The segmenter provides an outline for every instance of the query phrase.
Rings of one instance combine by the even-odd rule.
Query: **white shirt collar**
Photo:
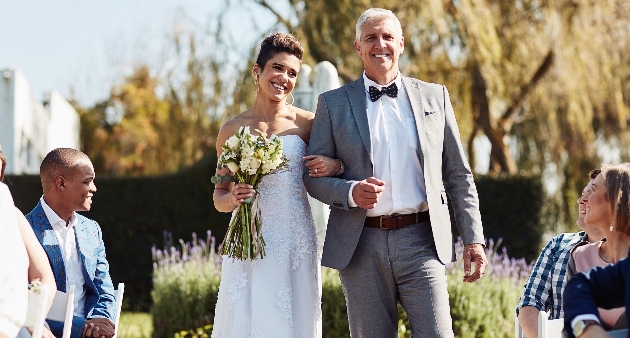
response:
[[[390,85],[395,82],[399,90],[400,91],[402,87],[402,78],[400,72],[399,72],[394,80],[384,85],[380,85],[367,77],[367,76],[364,70],[363,74],[364,84],[365,90],[369,92],[369,88],[370,86],[374,86],[379,89],[381,89]]]
[[[44,211],[52,227],[58,224],[61,225],[65,226],[66,224],[65,220],[61,219],[52,208],[49,207],[42,196],[40,199],[41,204]],[[74,227],[77,223],[77,221],[76,212],[73,212],[68,225],[70,227]]]

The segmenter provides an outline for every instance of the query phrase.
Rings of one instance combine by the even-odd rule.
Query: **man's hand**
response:
[[[483,246],[480,244],[469,244],[464,247],[463,257],[464,263],[464,274],[463,282],[473,282],[481,278],[488,263]],[[471,266],[471,262],[475,262],[475,271],[471,276],[470,272]]]
[[[115,333],[115,327],[114,323],[110,320],[106,318],[93,318],[86,320],[83,333],[83,338],[111,338]]]
[[[359,182],[355,185],[352,192],[352,196],[354,200],[358,207],[365,209],[370,209],[374,208],[380,196],[384,190],[385,182],[377,179],[373,177],[371,177]]]

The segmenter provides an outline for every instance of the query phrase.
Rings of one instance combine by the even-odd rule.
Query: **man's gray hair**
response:
[[[361,37],[361,30],[363,26],[369,21],[377,19],[392,19],[397,25],[400,29],[401,34],[402,36],[402,27],[400,22],[396,15],[391,11],[386,9],[378,8],[370,8],[364,12],[359,18],[356,24],[355,32],[356,31],[355,41],[360,41]]]

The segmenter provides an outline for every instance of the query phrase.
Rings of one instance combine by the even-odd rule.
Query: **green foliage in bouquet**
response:
[[[229,182],[246,183],[257,189],[262,177],[275,172],[286,167],[288,161],[282,150],[282,139],[273,134],[267,139],[261,131],[256,129],[258,136],[251,135],[249,127],[241,127],[235,134],[228,139],[222,147],[223,152],[220,157],[217,165],[219,169],[227,168],[230,172],[225,175],[217,174],[211,181],[216,184],[223,184]],[[262,233],[262,224],[258,201],[259,196],[257,192],[256,194],[239,205],[224,239],[220,249],[220,254],[243,260],[261,258],[265,256],[265,243]]]

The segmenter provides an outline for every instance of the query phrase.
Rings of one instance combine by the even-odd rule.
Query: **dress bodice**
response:
[[[258,187],[259,196],[259,206],[261,211],[263,236],[267,244],[266,249],[268,255],[274,253],[279,262],[290,256],[291,265],[295,267],[305,258],[313,259],[316,255],[316,232],[302,176],[303,168],[303,162],[302,158],[305,154],[307,145],[298,135],[281,136],[283,143],[283,150],[288,160],[288,168],[279,171],[264,177]]]
[[[288,160],[288,168],[263,177],[257,189],[259,193],[258,202],[262,219],[262,232],[266,245],[264,258],[251,261],[223,258],[222,273],[212,335],[213,338],[240,337],[260,338],[265,337],[290,338],[300,337],[313,338],[321,338],[321,309],[319,283],[319,269],[316,232],[302,177],[303,167],[303,157],[306,151],[306,143],[297,135],[280,136],[283,142],[282,148]]]
[[[258,192],[263,196],[269,197],[274,196],[273,199],[279,202],[290,202],[284,198],[295,198],[295,193],[300,193],[305,189],[302,177],[303,169],[303,162],[302,157],[305,155],[307,146],[300,136],[296,135],[279,136],[283,142],[282,148],[288,161],[288,168],[284,169],[272,174],[264,176],[258,187]]]

